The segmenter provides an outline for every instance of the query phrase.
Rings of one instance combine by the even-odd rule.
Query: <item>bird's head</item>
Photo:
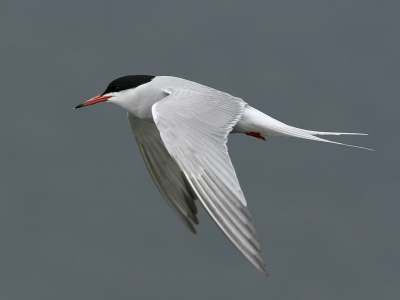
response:
[[[155,76],[147,75],[128,75],[116,79],[111,82],[103,93],[94,97],[79,105],[73,108],[75,109],[92,105],[102,102],[110,102],[118,104],[122,106],[123,102],[128,101],[128,97],[129,93],[137,87],[146,83],[150,82]]]

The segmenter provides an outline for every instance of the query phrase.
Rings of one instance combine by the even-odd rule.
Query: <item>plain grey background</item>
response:
[[[1,109],[0,270],[0,299],[380,299],[400,299],[399,220],[399,103],[400,1],[231,1],[3,1],[0,10]],[[228,144],[231,157],[254,218],[271,277],[267,280],[239,253],[200,207],[198,235],[191,234],[168,207],[148,174],[128,125],[125,112],[117,106],[103,104],[73,111],[73,107],[102,92],[111,80],[127,74],[173,75],[202,83],[242,98],[251,105],[281,121],[301,128],[325,131],[363,132],[371,134],[364,137],[333,137],[337,141],[373,148],[376,152],[297,139],[268,138],[266,142],[243,135],[231,135]]]

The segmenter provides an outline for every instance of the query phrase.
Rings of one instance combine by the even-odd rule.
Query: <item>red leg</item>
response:
[[[265,141],[266,140],[265,137],[263,137],[260,133],[254,132],[246,132],[245,134],[253,137],[261,139]]]

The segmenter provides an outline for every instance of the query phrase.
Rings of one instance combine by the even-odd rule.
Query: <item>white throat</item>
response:
[[[131,89],[121,91],[115,94],[108,102],[114,103],[120,106],[137,117],[141,119],[153,122],[152,109],[153,104],[164,98],[168,95],[164,90],[152,82],[150,82]]]

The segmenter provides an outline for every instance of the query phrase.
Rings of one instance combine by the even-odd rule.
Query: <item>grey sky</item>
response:
[[[0,299],[352,299],[396,299],[400,297],[399,180],[399,156],[400,66],[400,1],[159,1],[3,1],[0,12],[1,101],[0,106],[1,133],[0,246]],[[325,131],[366,132],[366,137],[337,137],[337,141],[373,148],[376,152],[294,139],[270,138],[265,142],[245,136],[231,135],[228,144],[231,157],[253,216],[272,279],[266,279],[239,253],[200,207],[198,235],[194,236],[175,216],[159,193],[148,174],[128,125],[125,112],[116,106],[105,104],[74,111],[72,107],[102,92],[111,79],[129,74],[172,75],[195,81],[243,98],[249,104],[281,121],[301,128]]]

